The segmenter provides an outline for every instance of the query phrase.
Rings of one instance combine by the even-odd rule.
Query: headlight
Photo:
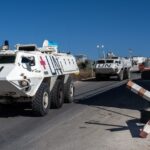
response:
[[[23,86],[23,87],[28,85],[28,82],[23,80],[23,81],[20,82],[20,85]]]
[[[22,88],[23,87],[29,86],[29,81],[27,80],[21,80],[20,82],[19,80],[19,84]]]

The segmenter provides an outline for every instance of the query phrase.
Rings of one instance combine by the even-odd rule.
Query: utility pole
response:
[[[105,53],[105,51],[103,49],[104,49],[104,45],[103,44],[101,45],[97,45],[97,49],[102,49],[102,50],[104,60],[106,58]]]

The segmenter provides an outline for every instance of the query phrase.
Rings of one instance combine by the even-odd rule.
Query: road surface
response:
[[[119,82],[112,79],[108,81],[98,81],[92,80],[79,82],[78,80],[75,84],[76,88],[75,98],[75,102],[71,104],[64,104],[61,109],[55,109],[51,110],[47,116],[43,117],[37,117],[33,116],[31,110],[24,110],[20,109],[20,106],[1,108],[0,115],[0,150],[69,150],[136,150],[150,150],[150,138],[144,139],[139,139],[139,129],[143,127],[144,124],[140,123],[141,114],[141,110],[149,107],[149,103],[133,93],[128,89],[126,88],[125,83],[128,81],[123,81]],[[138,83],[144,85],[148,85],[149,81],[140,81],[139,79]]]

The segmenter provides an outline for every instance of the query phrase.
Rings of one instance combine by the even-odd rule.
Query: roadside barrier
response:
[[[129,89],[132,89],[130,90],[142,97],[149,101],[150,101],[150,91],[149,91],[138,85],[131,81],[128,81],[127,86]]]
[[[128,81],[127,85],[127,89],[128,88],[135,93],[149,101],[150,101],[150,91],[147,90],[131,81]],[[139,136],[142,138],[146,138],[147,136],[150,132],[150,119],[145,125],[144,127],[140,132]]]
[[[150,132],[150,120],[149,120],[144,127],[140,132],[139,136],[142,138],[146,138],[147,136]]]

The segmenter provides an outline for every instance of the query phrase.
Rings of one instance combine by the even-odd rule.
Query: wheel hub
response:
[[[74,93],[74,89],[73,84],[70,84],[70,97],[73,97]]]
[[[44,92],[43,97],[43,107],[46,109],[48,106],[48,104],[49,100],[48,102],[49,97],[47,92]]]

